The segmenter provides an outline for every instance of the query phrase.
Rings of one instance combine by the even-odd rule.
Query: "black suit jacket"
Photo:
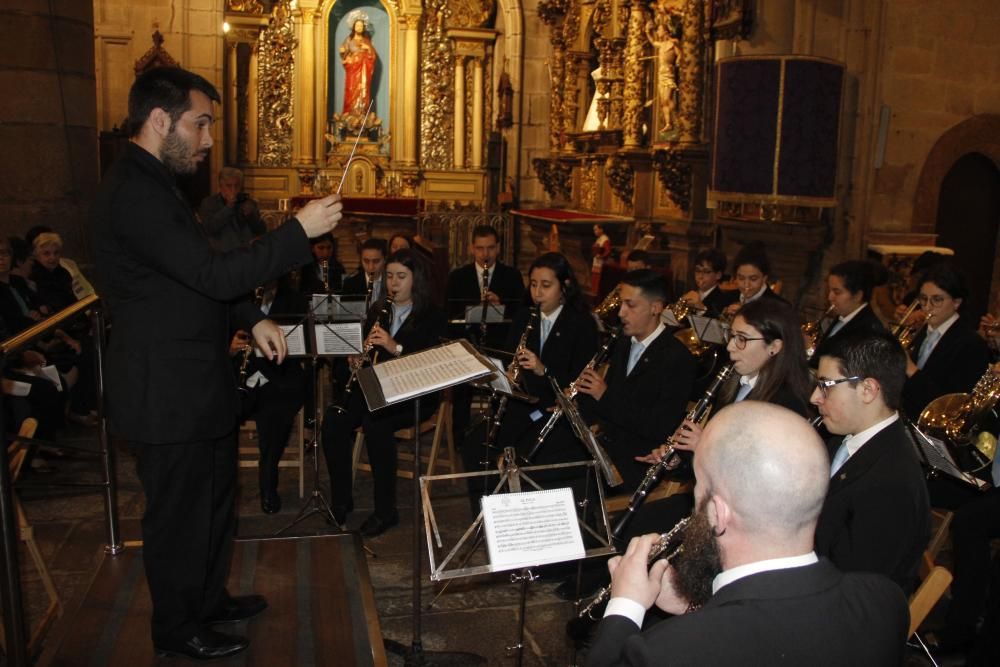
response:
[[[821,356],[828,353],[833,347],[836,341],[852,334],[875,333],[886,333],[886,327],[874,312],[869,303],[865,305],[857,314],[834,334],[825,333],[810,360],[810,365],[815,368],[818,364]],[[826,331],[833,327],[838,320],[836,318]]]
[[[706,316],[713,317],[719,317],[725,308],[739,300],[739,290],[723,290],[717,285],[703,300],[706,310]]]
[[[299,290],[304,294],[324,294],[327,290],[320,276],[320,266],[314,261],[302,267],[300,273]],[[330,292],[339,294],[343,292],[344,270],[343,266],[336,260],[331,260],[329,264],[327,281]],[[365,287],[362,280],[361,293],[364,293]]]
[[[841,570],[877,572],[888,576],[909,593],[913,590],[921,557],[930,536],[930,509],[925,479],[911,440],[902,421],[897,420],[876,434],[845,462],[831,480],[816,531],[816,552],[827,557]],[[827,442],[831,461],[844,438],[836,437]]]
[[[913,419],[918,419],[921,411],[934,399],[946,394],[970,392],[980,377],[986,372],[990,359],[989,350],[985,342],[960,317],[948,329],[935,346],[923,368],[907,379],[903,389],[903,401],[905,413]],[[926,336],[926,329],[915,339],[911,352],[912,358],[916,362],[920,347]]]
[[[365,272],[360,270],[355,273],[343,279],[342,289],[341,292],[345,297],[363,295],[367,294],[367,281]],[[385,278],[383,273],[382,279],[376,285],[373,291],[371,302],[373,304],[381,300],[384,295]]]
[[[695,377],[696,365],[693,356],[669,331],[663,331],[642,354],[631,374],[626,375],[631,339],[625,335],[618,341],[613,352],[605,380],[608,386],[600,401],[595,401],[589,396],[581,395],[580,405],[585,415],[599,422],[603,433],[609,441],[608,452],[622,475],[626,488],[634,488],[649,466],[634,461],[633,456],[648,454],[650,450],[659,445],[677,428],[686,413],[687,403]]]
[[[459,317],[463,315],[466,306],[475,305],[481,302],[481,285],[474,264],[470,263],[455,269],[449,274],[446,287],[446,296],[449,317]],[[524,283],[520,272],[510,266],[497,262],[491,269],[490,290],[498,295],[501,301],[507,308],[508,317],[514,314],[510,311],[518,305],[524,296]]]
[[[898,588],[879,574],[841,573],[824,558],[814,565],[749,575],[722,588],[699,610],[662,621],[643,632],[630,620],[622,616],[607,616],[600,623],[586,663],[587,667],[686,665],[701,667],[725,665],[811,667],[882,667],[902,664],[909,623],[908,603]]]
[[[231,329],[249,329],[264,316],[250,301],[232,302],[253,291],[256,286],[293,269],[311,258],[308,241],[300,225],[291,220],[247,248],[223,254],[212,251],[193,213],[174,184],[174,177],[159,160],[132,142],[105,177],[91,211],[98,270],[102,273],[104,293],[113,323],[106,360],[108,409],[113,428],[125,439],[156,444],[198,441],[221,437],[235,428],[238,408],[237,392],[228,354]]]

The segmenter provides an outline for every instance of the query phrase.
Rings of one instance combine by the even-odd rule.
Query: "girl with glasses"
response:
[[[908,355],[906,372],[907,379],[903,389],[904,412],[915,420],[930,401],[945,394],[969,392],[986,370],[990,359],[987,345],[975,332],[976,322],[967,321],[962,317],[961,308],[968,291],[961,276],[950,264],[941,264],[930,269],[921,279],[917,298],[926,317],[926,326],[915,339]]]

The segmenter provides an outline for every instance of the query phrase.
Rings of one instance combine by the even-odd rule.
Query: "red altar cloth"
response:
[[[568,222],[578,223],[625,222],[632,222],[634,218],[628,217],[563,209],[521,209],[510,211],[514,215],[540,220],[551,223]]]
[[[364,215],[414,217],[423,210],[423,200],[418,198],[358,197],[343,197],[344,214]],[[313,195],[300,195],[290,199],[290,206],[292,210],[297,210],[311,200],[320,197]]]

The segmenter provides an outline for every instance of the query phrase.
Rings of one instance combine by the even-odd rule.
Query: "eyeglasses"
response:
[[[859,376],[852,376],[843,378],[828,380],[817,380],[815,386],[825,400],[828,396],[829,389],[839,384],[846,382],[854,382],[862,380],[863,378]]]
[[[918,298],[919,303],[923,306],[930,304],[936,307],[941,305],[950,297],[943,295],[935,295],[929,296],[920,294]]]
[[[763,337],[749,337],[741,333],[735,333],[728,329],[724,329],[724,339],[727,344],[731,341],[735,341],[735,345],[738,350],[743,350],[746,348],[748,341],[767,340]]]

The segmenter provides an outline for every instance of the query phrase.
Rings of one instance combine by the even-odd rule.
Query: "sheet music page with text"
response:
[[[466,349],[460,340],[449,344],[427,349],[420,352],[377,364],[373,368],[382,390],[386,403],[392,403],[481,376],[492,370]]]
[[[501,571],[584,558],[586,554],[578,522],[572,491],[569,487],[540,491],[496,494],[482,498],[483,520],[492,571]]]

